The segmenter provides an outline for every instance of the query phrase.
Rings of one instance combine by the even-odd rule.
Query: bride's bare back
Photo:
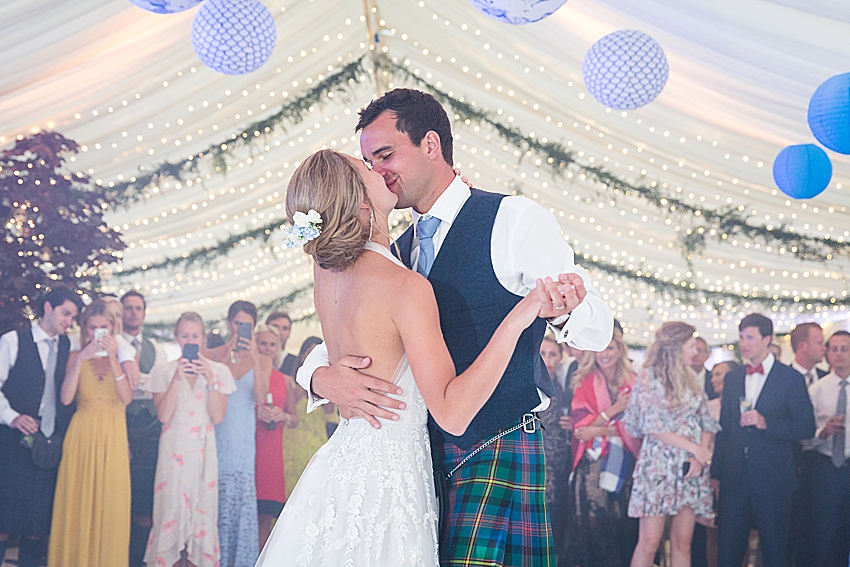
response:
[[[342,356],[349,355],[369,356],[372,361],[367,373],[377,378],[390,381],[405,351],[402,339],[394,320],[396,301],[401,289],[419,275],[393,263],[376,252],[366,250],[353,267],[341,272],[315,268],[314,300],[331,362],[336,363]],[[349,418],[348,412],[341,410],[342,417]]]

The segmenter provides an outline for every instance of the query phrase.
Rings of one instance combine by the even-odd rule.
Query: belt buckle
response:
[[[532,413],[527,413],[522,416],[522,421],[523,423],[522,428],[523,432],[528,433],[533,433],[537,431],[537,418],[536,414]]]

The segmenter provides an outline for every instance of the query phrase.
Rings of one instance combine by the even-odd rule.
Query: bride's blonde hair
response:
[[[312,154],[298,167],[289,182],[285,203],[287,215],[291,223],[296,212],[306,213],[312,209],[321,215],[321,235],[304,245],[304,251],[312,257],[322,269],[343,270],[351,266],[359,258],[368,239],[368,232],[359,218],[361,204],[366,203],[371,209],[372,205],[367,192],[365,183],[360,174],[347,157],[331,149],[325,149]]]

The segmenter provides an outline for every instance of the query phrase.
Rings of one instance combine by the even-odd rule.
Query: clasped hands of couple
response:
[[[351,411],[354,416],[364,417],[375,429],[381,428],[377,417],[389,420],[399,420],[398,415],[391,410],[405,410],[405,403],[388,396],[402,394],[402,389],[388,381],[374,377],[364,372],[371,364],[371,359],[367,356],[347,355],[331,366],[318,368],[313,374],[312,391],[318,397],[326,399]],[[572,312],[586,297],[587,291],[580,275],[573,273],[564,273],[554,279],[547,277],[543,279],[538,278],[536,287],[520,302],[526,304],[530,314],[542,318],[553,320]]]

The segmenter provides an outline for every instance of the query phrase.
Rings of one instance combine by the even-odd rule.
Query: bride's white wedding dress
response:
[[[391,567],[410,566],[433,567],[438,566],[436,523],[437,512],[429,438],[427,428],[427,409],[414,379],[406,355],[401,359],[392,380],[405,392],[398,398],[405,402],[406,410],[398,411],[399,421],[380,420],[381,428],[376,430],[362,418],[343,419],[329,441],[314,455],[287,502],[257,563],[257,567],[309,566],[322,567]],[[370,242],[366,247],[400,264],[386,249]]]

